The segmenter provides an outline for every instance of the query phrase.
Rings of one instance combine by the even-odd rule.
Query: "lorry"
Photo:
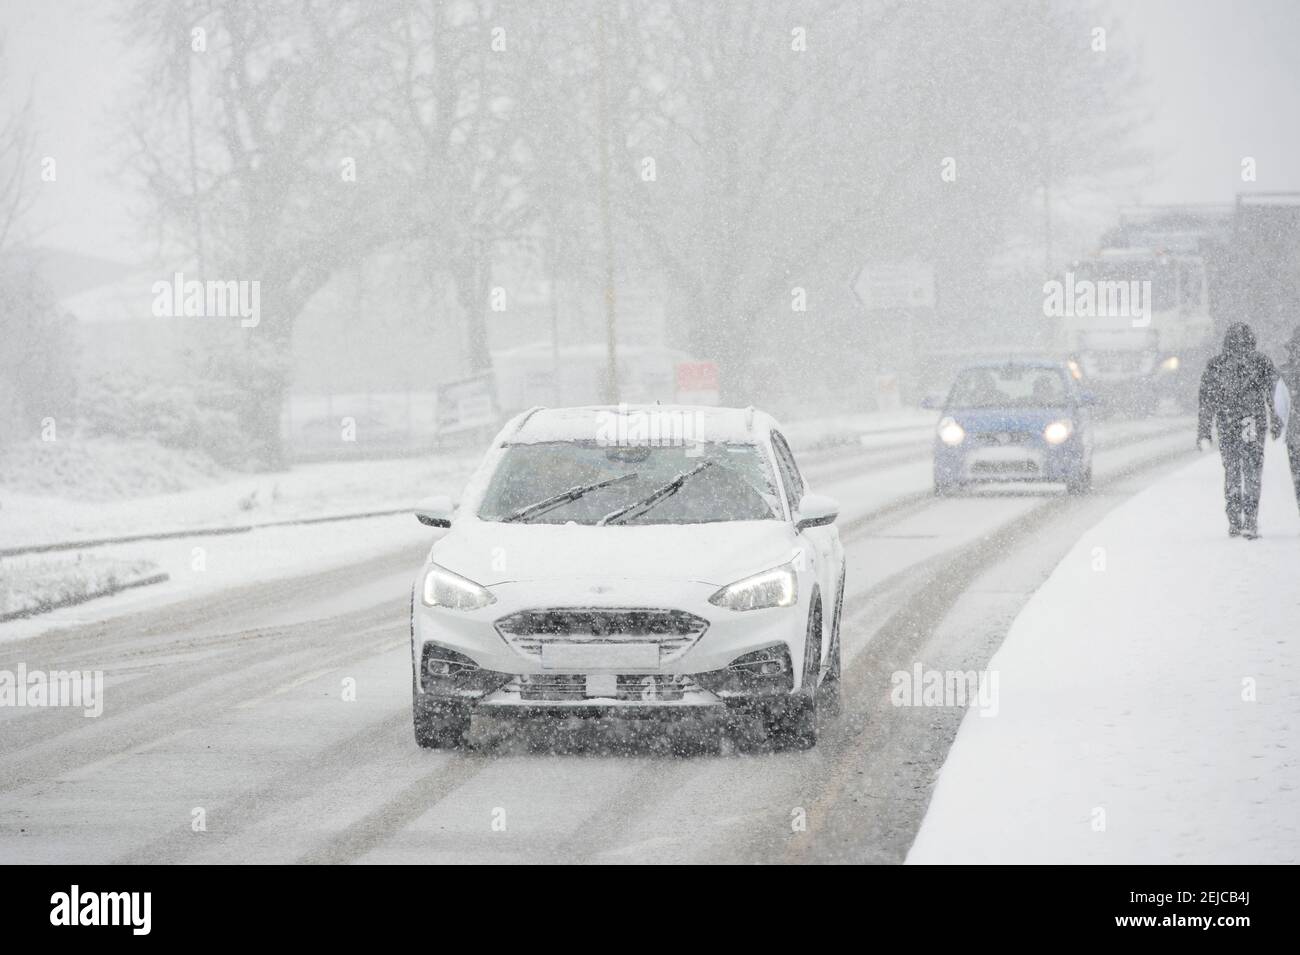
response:
[[[1219,338],[1229,322],[1244,321],[1251,325],[1263,351],[1279,360],[1284,345],[1300,322],[1300,192],[1239,193],[1233,210],[1232,227],[1211,272],[1211,305]]]
[[[1146,206],[1122,211],[1119,224],[1104,235],[1096,253],[1073,264],[1061,283],[1066,307],[1061,311],[1059,326],[1064,352],[1078,368],[1104,408],[1139,414],[1152,414],[1163,401],[1171,401],[1182,411],[1195,406],[1198,375],[1217,344],[1210,297],[1210,277],[1233,221],[1232,206]]]
[[[1228,323],[1245,320],[1254,328],[1262,350],[1277,358],[1300,321],[1300,192],[1258,192],[1238,194],[1232,204],[1142,206],[1121,211],[1119,224],[1104,235],[1098,251],[1075,264],[1067,277],[1073,288],[1093,288],[1094,301],[1105,301],[1123,285],[1130,293],[1147,289],[1141,309],[1076,309],[1060,318],[1064,349],[1104,405],[1138,413],[1152,413],[1163,400],[1171,400],[1180,411],[1194,410],[1200,373],[1219,346]]]

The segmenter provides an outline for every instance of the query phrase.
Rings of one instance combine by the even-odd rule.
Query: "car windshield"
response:
[[[1069,405],[1069,392],[1066,379],[1062,371],[1054,368],[1010,365],[1001,367],[968,368],[959,374],[950,393],[948,407],[971,409],[1023,408],[1054,408]]]
[[[645,509],[637,507],[613,523],[626,524],[685,524],[780,519],[780,500],[765,456],[758,445],[702,442],[668,446],[608,446],[593,442],[545,442],[510,446],[494,472],[477,515],[481,520],[555,524],[571,522],[590,525],[644,500],[687,473],[679,488]],[[534,510],[540,502],[550,502],[554,505]]]

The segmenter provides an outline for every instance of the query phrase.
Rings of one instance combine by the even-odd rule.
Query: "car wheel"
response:
[[[806,634],[802,685],[798,692],[765,706],[764,721],[767,734],[777,749],[809,749],[816,745],[818,734],[817,718],[818,702],[817,682],[820,669],[820,651],[821,605],[819,597],[815,596]]]
[[[471,720],[469,708],[465,705],[452,702],[431,700],[421,694],[416,694],[413,701],[413,719],[415,740],[422,748],[445,749],[458,749],[466,746]]]
[[[959,493],[962,487],[961,482],[952,479],[940,478],[937,474],[934,480],[934,495],[942,497],[955,495]]]
[[[840,631],[846,574],[842,571],[839,582],[832,624],[832,631],[827,663],[827,671],[818,689],[821,696],[819,706],[831,716],[839,715],[841,707],[841,646]]]
[[[1076,476],[1067,481],[1067,493],[1074,495],[1082,495],[1090,492],[1092,488],[1093,478],[1091,463]]]

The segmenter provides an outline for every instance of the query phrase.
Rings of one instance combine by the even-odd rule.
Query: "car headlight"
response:
[[[1064,442],[1071,436],[1073,429],[1072,422],[1065,420],[1053,421],[1045,427],[1043,434],[1045,439],[1049,444],[1058,445]]]
[[[1161,362],[1160,367],[1163,371],[1174,372],[1180,368],[1180,360],[1178,356],[1169,356]]]
[[[956,446],[964,440],[965,431],[953,418],[949,417],[944,419],[939,423],[938,434],[941,441],[950,446]]]
[[[737,611],[792,606],[797,601],[797,578],[793,565],[789,563],[743,579],[721,588],[709,598],[709,602],[717,606]]]
[[[424,579],[423,592],[423,602],[425,606],[465,611],[479,609],[495,602],[495,598],[488,590],[476,583],[436,565],[431,565]]]

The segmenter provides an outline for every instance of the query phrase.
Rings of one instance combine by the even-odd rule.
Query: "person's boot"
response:
[[[1252,515],[1246,517],[1243,522],[1241,533],[1244,538],[1248,540],[1256,540],[1259,536],[1256,516]]]

